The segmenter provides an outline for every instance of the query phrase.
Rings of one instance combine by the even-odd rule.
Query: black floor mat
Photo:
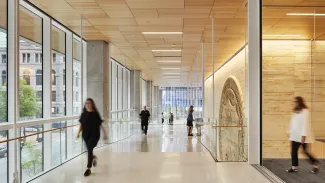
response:
[[[289,159],[264,159],[263,161],[263,165],[280,178],[287,183],[325,183],[325,160],[318,160],[321,162],[321,166],[320,170],[318,174],[315,174],[311,173],[312,166],[306,161],[308,160],[300,159],[299,162],[299,172],[293,173],[287,173],[286,170],[287,169],[291,167],[291,160]]]

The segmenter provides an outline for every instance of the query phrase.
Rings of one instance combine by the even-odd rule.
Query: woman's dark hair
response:
[[[92,103],[92,107],[94,112],[98,112],[97,108],[93,99],[91,98],[87,98],[86,102],[87,101],[88,101]],[[83,112],[86,112],[87,110],[84,104]]]
[[[295,99],[295,102],[296,104],[293,110],[295,111],[293,112],[299,112],[304,109],[307,109],[308,108],[304,101],[304,100],[301,96],[297,96],[293,99]]]
[[[191,105],[189,109],[189,113],[190,111],[191,113],[194,111],[194,107]]]

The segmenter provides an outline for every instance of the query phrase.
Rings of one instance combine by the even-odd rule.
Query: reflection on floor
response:
[[[290,174],[285,171],[286,169],[290,168],[291,164],[291,160],[289,159],[267,159],[263,161],[263,165],[280,178],[287,183],[324,183],[325,181],[325,172],[324,168],[321,168],[319,173],[315,175],[310,172],[312,167],[306,160],[300,160],[299,163],[299,172],[295,173],[290,173]],[[325,160],[320,160],[322,165],[324,165],[325,164]]]
[[[210,182],[225,183],[266,183],[270,182],[251,166],[246,163],[215,163],[212,157],[198,141],[193,137],[187,137],[186,132],[186,126],[182,125],[165,126],[157,125],[151,125],[149,128],[148,136],[141,135],[140,131],[128,139],[108,146],[97,149],[95,152],[99,159],[98,167],[92,169],[93,173],[90,177],[83,177],[83,173],[86,165],[86,155],[80,156],[61,166],[33,181],[35,183],[83,183],[90,182],[135,183],[206,183]]]

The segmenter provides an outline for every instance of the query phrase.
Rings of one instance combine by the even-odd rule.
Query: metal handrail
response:
[[[16,128],[26,127],[31,126],[35,126],[44,124],[57,122],[62,121],[67,121],[79,119],[79,116],[65,116],[63,117],[55,117],[47,119],[37,119],[22,121],[17,122],[16,124]],[[7,130],[14,128],[14,123],[12,122],[3,122],[5,123],[0,123],[0,131]]]
[[[248,126],[222,126],[216,125],[212,125],[212,128],[244,128]]]
[[[42,134],[53,131],[60,130],[71,127],[78,126],[81,124],[73,124],[75,125],[71,125],[58,128],[54,128],[50,130],[47,130],[40,132],[35,133],[28,135],[23,136],[10,139],[4,140],[5,141],[0,141],[0,145],[2,143],[6,143],[11,141],[24,139],[24,138],[36,135]]]

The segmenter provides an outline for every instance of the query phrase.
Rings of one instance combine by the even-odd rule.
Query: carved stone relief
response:
[[[219,126],[243,126],[244,122],[243,102],[243,98],[241,90],[234,77],[229,77],[226,81],[222,90],[220,106],[219,113]],[[218,137],[219,141],[219,153],[221,161],[247,161],[247,154],[245,150],[245,128],[239,127],[226,127],[224,128],[219,128],[219,133]]]

